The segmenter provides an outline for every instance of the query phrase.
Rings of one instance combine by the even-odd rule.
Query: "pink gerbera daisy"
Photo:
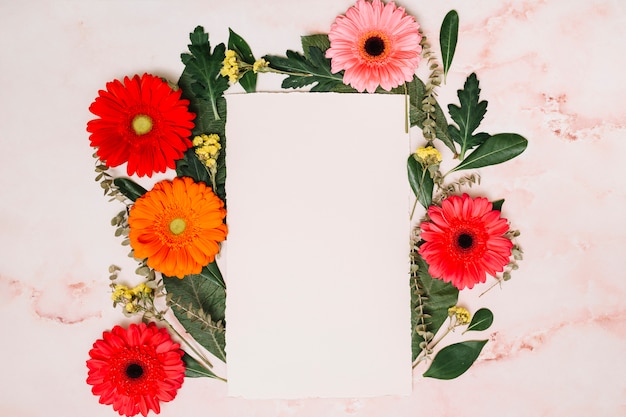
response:
[[[404,8],[398,7],[392,2],[385,5],[379,0],[368,1],[358,0],[356,5],[347,10],[345,15],[338,16],[329,33],[330,47],[326,53],[326,57],[331,59],[331,72],[336,73],[345,69],[343,81],[360,92],[366,91],[373,93],[379,85],[387,91],[407,81],[411,81],[419,64],[421,50],[420,41],[419,25],[414,18],[406,14]]]
[[[480,197],[473,199],[464,193],[462,197],[452,196],[442,202],[441,207],[431,206],[428,210],[429,221],[421,223],[421,237],[425,242],[420,246],[419,253],[429,265],[429,273],[434,277],[450,283],[459,289],[472,288],[475,284],[485,282],[487,274],[494,276],[498,272],[502,272],[509,261],[513,244],[507,237],[503,236],[509,229],[507,220],[500,217],[500,211],[492,209],[492,204],[485,198]]]
[[[171,340],[170,336],[164,328],[159,328],[153,323],[147,324],[132,324],[126,329],[117,325],[109,332],[103,332],[103,338],[96,341],[89,353],[90,358],[87,362],[88,372],[87,384],[92,385],[93,395],[100,396],[99,403],[111,405],[121,415],[134,416],[140,413],[145,417],[150,410],[160,413],[160,402],[167,402],[174,399],[183,382],[185,374],[185,366],[182,360],[183,352],[178,344]]]

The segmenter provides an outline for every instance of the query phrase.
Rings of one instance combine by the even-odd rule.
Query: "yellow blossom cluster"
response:
[[[269,62],[262,58],[254,62],[253,67],[253,72],[255,73],[259,73],[257,72],[261,71],[269,66]]]
[[[236,83],[240,77],[239,64],[236,52],[232,50],[227,50],[225,53],[225,57],[223,61],[223,65],[220,71],[220,74],[225,77],[228,77],[231,83]]]
[[[115,284],[111,298],[114,302],[114,305],[123,304],[124,308],[127,313],[134,313],[139,311],[139,305],[140,301],[147,297],[151,296],[153,289],[144,283],[142,283],[132,288],[130,288],[125,285],[119,284]]]
[[[220,139],[217,134],[211,134],[209,135],[203,134],[193,138],[192,144],[196,147],[195,152],[200,161],[202,161],[208,168],[212,168],[216,167],[218,154],[221,149]]]
[[[429,146],[425,147],[421,147],[416,150],[415,153],[417,159],[421,164],[426,166],[437,165],[442,161],[442,156],[440,152],[436,148]]]
[[[471,316],[468,310],[462,307],[454,306],[448,309],[448,314],[450,317],[455,316],[457,325],[462,325],[470,323],[471,319]]]

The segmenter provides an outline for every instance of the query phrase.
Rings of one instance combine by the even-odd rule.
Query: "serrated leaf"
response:
[[[488,340],[483,340],[479,341],[468,341],[457,343],[447,346],[437,353],[430,367],[422,376],[427,377],[446,380],[453,379],[461,375],[468,370],[478,357],[484,346]]]
[[[474,314],[470,323],[464,333],[468,331],[481,331],[485,330],[489,328],[493,322],[494,317],[492,312],[486,308],[481,308]]]
[[[188,47],[190,52],[181,54],[181,59],[185,67],[185,71],[192,80],[191,84],[191,88],[194,94],[210,103],[211,112],[213,119],[220,120],[217,104],[217,99],[228,89],[229,85],[227,79],[220,74],[220,72],[225,55],[225,44],[218,44],[212,52],[208,35],[201,26],[197,26],[190,36],[191,43]]]
[[[228,49],[235,51],[243,61],[251,65],[254,65],[255,60],[254,56],[247,42],[240,36],[231,29],[229,27],[229,32]],[[255,92],[256,90],[257,74],[252,71],[247,71],[238,81],[247,93]]]
[[[194,319],[194,315],[201,311],[209,314],[213,323],[224,322],[226,293],[224,288],[211,273],[207,275],[203,268],[203,273],[187,275],[183,279],[164,277],[164,287],[174,303],[172,310],[181,324],[196,341],[219,359],[226,361],[225,344],[225,332],[223,327],[215,326],[209,326],[201,320]],[[191,318],[186,314],[191,311]]]
[[[196,378],[200,377],[219,378],[213,372],[209,370],[204,367],[195,359],[191,356],[185,353],[182,358],[185,365],[185,377]]]
[[[286,77],[281,84],[282,88],[300,88],[311,85],[311,92],[356,91],[343,83],[343,76],[339,73],[335,74],[331,73],[330,59],[328,59],[324,56],[324,52],[315,46],[309,46],[307,54],[303,55],[294,51],[288,50],[285,57],[270,55],[264,57],[272,68],[293,74]]]
[[[424,341],[423,337],[417,334],[416,328],[420,323],[416,308],[419,297],[415,290],[417,285],[421,289],[422,295],[425,299],[423,312],[431,317],[426,321],[428,333],[436,334],[439,329],[448,318],[448,309],[456,304],[458,299],[459,290],[451,284],[438,279],[432,278],[428,271],[428,266],[421,256],[416,255],[419,268],[417,273],[417,277],[412,277],[411,287],[412,325],[412,352],[413,360],[415,360],[421,351],[420,344]]]
[[[440,45],[444,71],[444,82],[445,82],[447,74],[452,62],[454,55],[458,38],[459,24],[459,18],[458,13],[454,10],[450,10],[444,18],[440,31]]]
[[[448,105],[449,114],[457,126],[451,125],[448,126],[448,131],[453,140],[461,145],[460,159],[463,160],[467,151],[483,143],[490,136],[485,133],[472,134],[480,124],[487,110],[487,101],[479,101],[479,96],[480,92],[479,83],[475,73],[471,73],[466,80],[463,89],[457,91],[460,107],[453,104]]]
[[[520,135],[512,133],[500,133],[492,136],[476,149],[456,167],[449,172],[467,169],[474,169],[487,166],[495,165],[509,160],[520,154],[526,149],[528,142],[525,138]]]
[[[210,186],[211,184],[210,176],[204,164],[196,156],[194,148],[192,147],[186,151],[183,158],[176,161],[176,172],[178,177],[189,177],[193,179],[197,182],[203,182]]]
[[[431,205],[434,186],[434,182],[427,169],[425,169],[420,162],[419,163],[413,154],[408,157],[407,163],[408,177],[410,186],[422,206],[427,209]]]
[[[133,202],[143,195],[148,191],[132,180],[128,178],[115,178],[112,183],[118,188],[121,193]]]
[[[313,35],[301,36],[302,49],[307,59],[311,59],[309,52],[309,47],[315,47],[324,53],[330,48],[330,42],[327,34],[317,34]]]

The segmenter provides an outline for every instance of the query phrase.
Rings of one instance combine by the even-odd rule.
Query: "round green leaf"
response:
[[[461,375],[468,370],[478,357],[482,349],[488,340],[480,341],[467,341],[454,344],[448,346],[439,351],[435,357],[429,368],[422,376],[427,377],[446,380],[453,379]]]
[[[476,311],[468,327],[465,331],[480,331],[485,330],[489,328],[493,322],[494,317],[492,312],[488,308],[483,308]]]

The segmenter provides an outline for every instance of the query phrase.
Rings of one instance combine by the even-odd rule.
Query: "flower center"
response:
[[[385,50],[385,44],[384,40],[377,36],[374,36],[367,39],[364,44],[364,49],[367,54],[371,56],[376,57],[380,56]]]
[[[133,118],[132,123],[132,127],[136,134],[140,136],[148,133],[152,130],[153,124],[153,120],[149,116],[142,114],[138,114]]]
[[[465,233],[461,233],[457,238],[457,242],[459,246],[463,249],[467,249],[473,246],[474,240],[473,236],[469,234]]]
[[[134,363],[130,364],[126,368],[125,372],[128,377],[132,379],[137,379],[141,377],[143,375],[144,371],[141,365]]]
[[[175,235],[179,235],[185,231],[187,225],[185,220],[181,218],[175,218],[170,222],[169,227],[170,231]]]

